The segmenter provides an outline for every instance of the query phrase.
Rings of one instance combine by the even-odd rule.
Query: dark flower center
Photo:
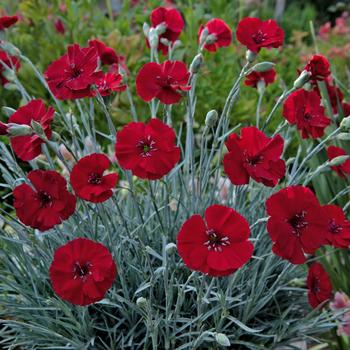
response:
[[[319,278],[315,278],[312,280],[311,289],[313,293],[319,293],[320,291],[320,283]]]
[[[300,235],[300,231],[308,225],[308,223],[305,218],[306,212],[304,211],[301,212],[293,216],[288,222],[293,228],[293,233],[297,235],[298,236]]]
[[[263,160],[263,156],[261,155],[257,155],[253,156],[248,156],[246,160],[246,162],[250,165],[254,166],[262,162]]]
[[[50,207],[52,204],[52,199],[51,195],[44,191],[41,191],[37,193],[37,198],[40,202],[42,208]]]
[[[208,249],[210,252],[211,250],[218,251],[222,252],[222,247],[228,246],[230,243],[229,238],[226,236],[222,236],[218,234],[218,233],[211,229],[210,229],[205,233],[207,233],[208,239],[204,244]]]
[[[73,62],[69,67],[71,69],[68,72],[70,75],[72,79],[78,78],[83,72],[83,70],[78,68]]]
[[[342,228],[339,224],[336,223],[334,219],[331,219],[329,223],[329,231],[334,234],[339,234],[341,232]]]
[[[303,115],[305,121],[309,121],[313,118],[312,114],[308,113],[305,113],[304,116]]]
[[[75,279],[79,278],[83,280],[85,282],[88,277],[88,276],[92,274],[91,270],[92,264],[89,262],[82,264],[78,262],[76,262],[73,267],[73,278]]]
[[[89,176],[88,180],[89,184],[91,184],[96,185],[101,183],[102,179],[101,175],[100,175],[96,173],[91,173]]]
[[[255,43],[258,44],[262,43],[263,42],[267,39],[267,34],[262,32],[260,29],[258,32],[252,35],[252,37]]]
[[[156,76],[157,83],[162,87],[169,87],[174,84],[176,83],[176,82],[173,77],[172,77],[168,75],[166,76]]]
[[[145,139],[140,141],[137,145],[137,147],[142,157],[150,157],[153,151],[157,150],[155,146],[156,146],[156,142],[150,138],[152,137],[150,136],[149,136]]]

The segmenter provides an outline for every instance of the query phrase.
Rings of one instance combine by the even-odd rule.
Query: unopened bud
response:
[[[13,82],[15,80],[16,76],[15,72],[11,69],[9,67],[5,67],[5,69],[2,73],[2,74],[6,80],[10,81],[8,82]]]
[[[258,72],[265,72],[273,68],[274,68],[275,64],[271,62],[260,62],[262,63],[257,63],[257,64],[253,66],[252,70]]]
[[[3,108],[2,106],[2,110],[4,114],[8,117],[10,117],[16,110],[12,108],[4,106]]]
[[[350,139],[350,133],[339,133],[336,137],[336,139],[345,141],[349,141]]]
[[[168,243],[165,248],[165,250],[167,254],[171,254],[176,251],[177,247],[175,243],[171,242],[172,243]]]
[[[19,49],[15,46],[12,44],[8,42],[2,41],[0,44],[0,48],[9,54],[9,55],[19,57],[21,53]]]
[[[340,128],[344,130],[349,131],[350,129],[350,116],[346,116],[348,117],[343,118],[341,122],[340,123]]]
[[[165,33],[165,32],[167,28],[166,24],[163,22],[164,23],[159,23],[161,24],[157,25],[155,29],[158,35],[160,35],[164,33]]]
[[[18,90],[18,88],[16,84],[9,82],[8,82],[4,85],[5,89],[12,91]]]
[[[208,30],[205,26],[200,35],[199,42],[200,46],[201,46],[205,43],[207,38],[209,34]]]
[[[141,308],[146,308],[148,304],[148,303],[147,299],[143,297],[139,297],[136,301],[137,306],[139,306]]]
[[[190,66],[190,72],[194,74],[197,73],[200,69],[203,63],[203,55],[201,54],[197,54],[194,58]]]
[[[158,35],[155,29],[153,28],[151,28],[149,32],[149,41],[151,48],[157,48],[158,46],[158,44],[159,40]]]
[[[150,29],[150,26],[145,22],[143,25],[143,32],[146,38],[148,38]]]
[[[246,53],[246,57],[247,61],[251,63],[254,62],[258,54],[259,53],[256,53],[250,50],[247,50]]]
[[[182,46],[182,44],[181,40],[176,40],[173,44],[173,50],[181,46]]]
[[[225,334],[221,333],[216,333],[215,335],[215,339],[218,344],[222,346],[229,347],[231,345],[229,340],[227,336]]]
[[[349,155],[342,155],[344,156],[339,156],[334,158],[329,161],[329,166],[339,166],[349,159],[350,157]]]
[[[33,130],[29,125],[17,124],[13,123],[9,123],[8,126],[8,133],[9,135],[14,137],[19,136],[28,136],[33,134]]]
[[[301,88],[310,80],[311,74],[309,71],[305,70],[303,70],[299,76],[295,81],[293,85],[294,87],[294,88],[298,89]]]
[[[160,41],[163,45],[168,46],[172,43],[167,39],[165,38],[160,38]]]
[[[216,110],[212,110],[208,112],[205,119],[205,125],[208,127],[214,127],[216,125],[218,118],[218,114]]]
[[[32,120],[31,123],[32,129],[34,130],[35,134],[36,134],[41,138],[45,139],[46,137],[46,135],[42,127],[42,125],[34,120]]]
[[[217,36],[215,34],[212,34],[208,35],[205,41],[205,43],[211,45],[209,44],[214,44],[217,40]]]

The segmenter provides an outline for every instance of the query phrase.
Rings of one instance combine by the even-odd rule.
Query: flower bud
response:
[[[350,133],[339,133],[336,137],[336,139],[344,141],[349,141],[350,139]]]
[[[258,53],[253,52],[249,50],[247,50],[246,53],[246,57],[247,61],[251,63],[254,62],[258,54]]]
[[[167,39],[165,38],[160,38],[160,41],[163,45],[168,46],[172,43]]]
[[[216,110],[212,110],[208,112],[205,119],[205,125],[208,127],[214,127],[216,125],[218,118],[218,114]]]
[[[344,130],[349,131],[350,129],[350,116],[346,116],[348,117],[343,118],[341,122],[340,123],[340,128]]]
[[[225,334],[221,333],[216,333],[215,335],[215,339],[218,344],[222,346],[226,347],[230,346],[230,342],[228,338]]]
[[[257,63],[257,64],[253,66],[252,70],[258,72],[265,72],[273,68],[274,68],[275,64],[271,62],[260,62],[262,63]]]
[[[159,39],[158,35],[155,29],[153,28],[151,28],[149,32],[149,39],[150,47],[156,49],[158,47]]]
[[[32,129],[34,130],[35,134],[37,134],[40,138],[45,139],[46,139],[46,135],[40,123],[39,123],[34,120],[32,120],[31,123]]]
[[[199,42],[200,46],[201,46],[205,43],[209,33],[207,28],[205,27],[202,31],[200,35]]]
[[[158,25],[157,25],[155,29],[158,35],[160,35],[164,33],[166,31],[167,27],[165,23],[163,23],[165,22],[161,23]]]
[[[4,114],[8,117],[10,117],[16,110],[12,108],[4,106],[3,108],[2,106],[2,110]]]
[[[166,253],[170,255],[171,254],[176,251],[177,247],[175,243],[171,242],[172,243],[168,243],[165,248]]]
[[[137,306],[139,306],[141,308],[146,308],[148,306],[148,302],[146,298],[142,297],[139,297],[136,301]]]
[[[150,29],[150,26],[146,23],[144,23],[143,26],[143,32],[146,38],[148,38]]]
[[[344,163],[344,162],[350,158],[350,156],[348,155],[342,155],[344,156],[339,156],[334,158],[329,161],[329,166],[339,166]]]
[[[18,90],[18,89],[17,85],[13,83],[8,82],[4,85],[5,89],[12,91]]]
[[[8,126],[8,133],[9,135],[14,137],[19,136],[28,136],[33,134],[33,129],[28,125],[17,124],[13,123],[9,123]]]
[[[8,82],[12,82],[14,81],[16,77],[16,73],[11,69],[7,67],[6,67],[4,71],[3,70],[2,74],[6,80],[10,81]]]
[[[176,40],[173,44],[173,50],[181,46],[182,46],[182,44],[181,40]]]
[[[295,81],[293,85],[294,87],[294,88],[298,89],[301,88],[310,80],[311,74],[309,71],[305,70],[303,70],[299,76]]]
[[[200,69],[203,63],[203,55],[201,54],[197,54],[194,58],[190,66],[190,72],[194,74],[197,73]]]
[[[8,42],[2,41],[0,45],[1,50],[2,49],[10,55],[13,56],[19,57],[21,53],[19,49],[15,46],[12,44]]]

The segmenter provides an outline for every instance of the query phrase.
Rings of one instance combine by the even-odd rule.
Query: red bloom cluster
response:
[[[348,159],[340,165],[336,166],[331,166],[331,169],[335,171],[340,177],[345,178],[350,174],[350,159]],[[327,149],[327,155],[329,160],[331,160],[337,157],[342,156],[348,155],[346,151],[342,148],[334,146],[329,146]]]
[[[4,85],[8,83],[8,81],[4,75],[3,74],[3,73],[6,69],[7,68],[2,65],[4,64],[9,67],[11,69],[17,71],[20,69],[20,62],[18,58],[17,57],[8,55],[5,51],[0,50],[0,61],[4,62],[3,63],[3,64],[0,64],[0,80],[2,85]]]
[[[32,120],[40,124],[47,138],[50,139],[52,135],[51,124],[54,117],[54,110],[51,106],[46,110],[43,100],[37,99],[38,100],[33,100],[24,106],[20,107],[17,111],[10,116],[8,122],[23,125],[31,126]],[[44,141],[37,135],[33,133],[32,135],[10,137],[11,145],[16,155],[21,159],[25,161],[31,160],[41,154],[41,146]]]
[[[301,264],[306,262],[305,253],[312,254],[322,245],[326,243],[325,231],[328,224],[327,216],[321,214],[322,208],[313,192],[304,186],[290,186],[270,196],[266,203],[266,207],[269,218],[267,224],[267,229],[273,244],[273,252],[277,255],[289,261],[294,264]]]
[[[328,275],[320,263],[313,263],[310,267],[308,273],[307,282],[308,292],[308,296],[309,304],[314,308],[323,303],[331,298],[332,294],[332,284]]]
[[[106,293],[111,287],[116,276],[117,270],[116,265],[111,254],[107,248],[101,244],[85,238],[77,238],[58,248],[55,252],[53,260],[49,270],[50,278],[55,293],[61,298],[73,304],[84,306],[94,303],[102,299]]]
[[[136,89],[139,96],[146,102],[150,101],[154,98],[158,98],[163,104],[173,104],[179,102],[182,97],[181,92],[190,90],[190,86],[188,86],[189,75],[190,75],[185,64],[180,61],[168,61],[168,60],[160,64],[153,62],[144,65],[139,72],[136,78]]]
[[[178,251],[184,262],[190,269],[202,272],[211,276],[225,276],[231,274],[248,262],[252,255],[254,248],[253,244],[248,240],[250,233],[249,224],[245,218],[231,208],[219,205],[212,205],[205,210],[205,222],[200,215],[193,215],[184,223],[179,232],[177,238],[177,243]]]
[[[118,173],[112,173],[107,175],[103,175],[106,170],[110,167],[110,161],[106,155],[95,153],[81,158],[73,168],[70,177],[70,181],[75,194],[82,199],[95,203],[103,202],[110,198],[113,194],[112,189],[116,186],[118,179]]]
[[[68,45],[68,52],[60,58],[52,63],[47,69],[45,73],[45,77],[52,92],[58,99],[75,99],[94,96],[95,92],[91,89],[94,84],[103,96],[110,94],[111,91],[121,91],[125,89],[125,86],[121,84],[122,76],[116,72],[105,73],[101,71],[97,71],[99,57],[102,63],[112,62],[117,64],[118,58],[113,49],[105,46],[103,42],[97,40],[93,40],[89,42],[90,47],[86,48],[81,48],[78,44]]]
[[[169,42],[174,43],[179,37],[183,29],[185,24],[181,14],[179,11],[173,8],[158,7],[152,11],[150,18],[152,26],[152,28],[156,28],[159,24],[165,25],[165,31],[159,36],[159,40],[163,38],[168,40]],[[165,55],[168,53],[168,46],[163,44],[159,41],[158,49]]]
[[[0,17],[0,31],[10,27],[15,24],[18,20],[18,17],[16,16],[4,16]]]
[[[202,33],[205,27],[207,30],[209,36],[210,34],[210,39],[204,46],[205,49],[211,52],[215,52],[218,48],[222,47],[226,47],[230,45],[232,41],[232,32],[228,25],[222,20],[217,18],[215,18],[207,22],[204,26],[200,26],[198,33],[198,39],[200,39]]]
[[[324,107],[321,106],[321,99],[317,92],[313,91],[307,91],[303,89],[299,89],[291,94],[284,103],[283,110],[283,116],[290,124],[295,125],[301,133],[302,138],[309,138],[307,137],[317,138],[322,137],[324,133],[324,130],[332,121],[324,115]]]
[[[233,184],[237,185],[248,184],[250,176],[256,181],[261,182],[267,186],[275,186],[279,180],[284,176],[286,167],[284,161],[280,158],[283,151],[284,141],[279,135],[269,138],[256,127],[246,127],[241,130],[241,137],[234,133],[230,135],[226,142],[226,146],[229,152],[225,156],[223,162],[224,166],[224,170]]]
[[[284,33],[283,29],[279,26],[275,20],[271,19],[263,21],[258,18],[253,18],[247,17],[242,19],[239,23],[237,27],[236,34],[237,40],[251,51],[256,53],[260,51],[261,48],[277,48],[283,45],[284,37]]]
[[[274,82],[276,77],[276,71],[273,69],[271,69],[263,72],[259,72],[253,71],[249,74],[247,75],[245,80],[244,83],[246,86],[250,86],[256,88],[257,88],[258,82],[263,81],[266,86]]]
[[[350,245],[350,222],[346,218],[345,214],[341,208],[335,205],[324,205],[323,208],[324,216],[327,218],[328,224],[326,228],[326,237],[327,243],[335,247],[342,248],[348,248]]]
[[[24,224],[41,231],[45,231],[51,229],[56,225],[69,218],[75,211],[76,200],[74,196],[68,192],[66,181],[58,172],[49,170],[45,171],[41,170],[35,170],[28,173],[28,178],[33,187],[27,184],[22,184],[16,187],[13,192],[14,198],[14,206],[18,217]]]
[[[180,148],[175,145],[176,136],[174,130],[158,119],[153,118],[146,124],[139,122],[128,123],[121,131],[117,132],[117,141],[115,147],[115,155],[121,167],[128,170],[131,170],[134,175],[144,179],[154,180],[159,179],[171,171],[180,158]]]
[[[311,80],[316,85],[318,80],[325,80],[329,77],[331,73],[330,68],[330,64],[326,57],[322,56],[323,55],[316,54],[315,56],[314,54],[303,69],[311,73],[310,81]]]

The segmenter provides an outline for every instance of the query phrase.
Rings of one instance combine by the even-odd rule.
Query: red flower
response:
[[[112,189],[115,187],[118,180],[118,173],[103,175],[106,170],[110,167],[110,161],[106,155],[95,153],[81,158],[73,168],[70,177],[70,181],[73,189],[77,196],[85,200],[95,203],[103,202],[110,198],[113,194]]]
[[[323,208],[323,214],[327,218],[328,222],[327,231],[327,242],[331,245],[335,247],[342,248],[346,248],[350,246],[350,223],[347,219],[342,209],[335,205],[324,205]]]
[[[0,31],[10,27],[15,24],[18,20],[18,17],[16,16],[4,16],[0,17]]]
[[[111,94],[113,92],[123,91],[126,89],[126,85],[122,84],[123,77],[121,74],[115,73],[108,73],[101,75],[101,77],[96,82],[96,86],[101,96],[107,96]]]
[[[325,233],[328,222],[326,218],[320,214],[322,212],[321,207],[315,195],[308,188],[301,186],[290,186],[270,196],[266,203],[267,212],[270,217],[267,223],[267,229],[273,244],[273,252],[277,255],[289,261],[294,264],[303,264],[306,260],[304,253],[312,254],[322,245],[326,243]]]
[[[217,18],[214,18],[206,23],[204,26],[200,26],[198,33],[198,37],[199,39],[204,28],[208,29],[208,33],[212,38],[209,43],[208,43],[203,47],[209,51],[214,52],[221,47],[226,47],[230,45],[232,41],[232,32],[228,25],[222,20]]]
[[[248,262],[252,255],[254,248],[253,244],[248,241],[250,233],[249,224],[246,219],[233,209],[225,206],[217,205],[212,205],[205,210],[205,222],[199,214],[191,216],[182,226],[177,237],[177,246],[179,254],[185,263],[190,269],[202,272],[211,276],[225,276],[231,274]]]
[[[2,74],[6,69],[3,65],[4,64],[9,67],[9,68],[14,70],[17,71],[20,69],[20,62],[18,58],[14,56],[10,56],[4,51],[0,50],[0,61],[4,62],[3,63],[2,65],[0,62],[0,80],[2,85],[4,85],[9,82],[8,81]]]
[[[272,69],[262,72],[258,72],[254,71],[247,75],[245,80],[244,83],[246,86],[250,86],[256,88],[259,82],[259,81],[263,81],[266,86],[274,82],[276,77],[276,72],[274,69]]]
[[[117,65],[119,62],[119,58],[115,51],[115,50],[110,47],[109,47],[103,42],[99,40],[95,39],[93,40],[89,40],[89,47],[94,47],[97,51],[99,57],[103,65],[111,65],[116,63]]]
[[[0,122],[0,134],[1,136],[6,135],[8,135],[8,124],[6,124],[2,122]]]
[[[51,124],[54,117],[54,110],[51,106],[46,110],[43,100],[38,99],[37,100],[33,100],[24,106],[20,107],[17,111],[10,116],[8,122],[23,125],[31,126],[32,121],[39,122],[48,140],[52,137]],[[41,154],[41,144],[45,142],[37,135],[33,133],[32,135],[10,137],[11,145],[16,155],[21,159],[25,161],[31,160]]]
[[[117,270],[116,265],[110,252],[105,246],[97,242],[84,238],[77,238],[56,249],[49,271],[51,283],[55,293],[61,298],[73,304],[84,306],[94,303],[103,299],[106,293],[111,287],[116,276]]]
[[[329,277],[327,273],[324,269],[321,264],[316,262],[311,265],[308,271],[307,283],[308,291],[308,301],[312,308],[316,308],[317,306],[330,299],[332,295],[332,284]]]
[[[348,159],[340,165],[336,166],[331,166],[331,169],[335,171],[340,177],[344,178],[350,174],[350,159]],[[333,146],[329,146],[327,150],[327,155],[329,160],[331,160],[337,157],[347,155],[347,152],[343,149],[339,147]]]
[[[284,142],[281,136],[277,135],[272,138],[268,138],[265,134],[255,127],[246,127],[241,130],[241,137],[233,133],[228,138],[226,145],[229,151],[224,157],[224,170],[233,184],[237,185],[248,184],[250,176],[258,182],[262,182],[264,185],[273,187],[277,184],[278,180],[284,176],[286,167],[284,161],[280,158],[283,151]]]
[[[275,20],[271,19],[263,21],[258,18],[251,18],[247,17],[242,19],[239,23],[236,31],[236,35],[237,39],[240,43],[244,45],[251,51],[256,53],[260,51],[260,49],[264,47],[269,48],[275,48],[279,47],[283,45],[284,37],[284,32],[282,28],[278,26],[277,22]]]
[[[189,75],[190,75],[185,64],[180,61],[166,61],[161,64],[158,64],[154,62],[148,63],[143,66],[136,77],[136,89],[138,94],[146,103],[154,98],[157,98],[165,104],[173,104],[178,102],[182,97],[181,91],[186,91],[190,90],[190,86],[188,86]]]
[[[45,77],[52,92],[58,99],[74,99],[92,96],[91,85],[95,83],[97,79],[101,75],[95,73],[98,63],[97,49],[93,48],[81,48],[78,44],[68,45],[68,52],[60,58],[52,63],[47,69],[45,73]]]
[[[65,27],[61,19],[56,19],[54,23],[55,29],[57,33],[64,35],[65,33]]]
[[[158,7],[152,11],[150,18],[153,29],[154,28],[161,24],[165,25],[165,32],[159,36],[159,39],[164,38],[173,43],[178,39],[183,29],[185,24],[181,14],[179,11],[173,8]],[[168,46],[163,44],[159,40],[158,50],[162,51],[163,55],[167,55],[168,51]]]
[[[321,105],[321,101],[319,95],[314,91],[309,92],[302,89],[299,89],[291,94],[284,103],[283,110],[283,116],[292,125],[296,125],[298,130],[301,132],[302,138],[307,138],[309,137],[316,138],[324,136],[324,130],[332,121],[324,115],[324,109]]]
[[[316,85],[318,80],[325,80],[329,77],[331,73],[330,68],[330,64],[326,57],[322,56],[323,55],[315,54],[317,55],[313,55],[304,68],[304,70],[310,71],[311,75],[310,80]]]
[[[152,118],[147,124],[140,122],[132,122],[125,126],[121,131],[117,132],[117,141],[115,147],[115,155],[121,167],[125,169],[131,170],[133,174],[141,178],[153,180],[159,179],[171,171],[180,158],[180,149],[175,144],[176,136],[174,130],[158,119]]]
[[[344,96],[340,89],[336,86],[332,86],[329,82],[326,81],[326,85],[328,94],[329,96],[333,111],[333,113],[338,113],[338,104],[340,104],[341,105],[344,98]],[[318,93],[320,94],[318,90],[317,88]]]
[[[56,225],[69,218],[75,211],[76,199],[67,189],[66,180],[60,174],[55,171],[34,170],[28,173],[28,177],[33,187],[26,184],[22,184],[16,187],[13,192],[14,198],[14,205],[18,218],[26,225],[41,231],[45,231],[51,229]]]

